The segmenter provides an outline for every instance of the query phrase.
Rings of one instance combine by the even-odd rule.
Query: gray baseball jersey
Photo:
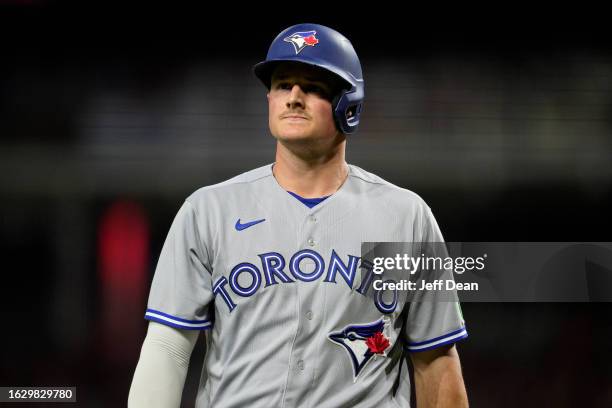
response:
[[[396,393],[398,383],[409,381],[401,361],[405,352],[425,350],[467,337],[463,319],[455,303],[443,302],[409,303],[402,291],[383,293],[372,289],[372,268],[360,260],[361,242],[442,241],[442,236],[429,208],[419,196],[352,165],[346,181],[336,193],[313,208],[309,208],[285,191],[274,178],[270,164],[213,186],[201,188],[187,198],[176,216],[163,247],[152,284],[146,315],[147,319],[182,329],[206,330],[207,349],[203,375],[196,403],[196,407],[388,407],[407,406],[408,390]]]

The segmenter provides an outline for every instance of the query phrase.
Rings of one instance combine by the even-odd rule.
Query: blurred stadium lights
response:
[[[442,57],[416,60],[377,60],[364,62],[367,95],[361,129],[348,143],[348,161],[397,181],[402,181],[416,189],[454,187],[482,189],[560,182],[602,188],[612,183],[612,166],[608,165],[612,148],[610,107],[612,103],[612,61],[604,56],[573,54],[546,60],[534,58],[504,66],[504,61]],[[63,92],[75,91],[74,106],[64,106],[59,114],[71,115],[63,121],[45,101],[56,97],[54,86],[39,101],[62,128],[46,127],[52,141],[57,136],[60,144],[46,143],[26,134],[14,135],[0,149],[0,189],[8,193],[97,195],[135,193],[177,196],[273,160],[273,140],[268,131],[265,89],[251,76],[249,60],[220,60],[211,65],[184,62],[179,68],[142,79],[136,70],[121,71],[108,68],[101,80],[90,82],[99,73],[82,71]],[[32,88],[45,89],[46,78],[33,78]],[[22,125],[9,118],[16,129],[28,130],[28,116],[24,116]]]

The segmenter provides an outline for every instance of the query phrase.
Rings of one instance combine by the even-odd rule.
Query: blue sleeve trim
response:
[[[458,342],[468,337],[468,335],[466,332],[463,336],[456,338],[451,339],[434,345],[422,348],[415,349],[409,348],[405,348],[409,351],[415,353],[413,352],[418,352],[430,350],[441,347],[441,346],[450,344]]]
[[[199,330],[208,329],[212,328],[213,324],[212,320],[189,320],[176,317],[153,309],[147,309],[145,315],[145,319],[158,322],[169,326],[182,329],[193,330]]]
[[[410,347],[414,346],[418,346],[433,342],[452,336],[461,332],[466,331],[466,327],[463,327],[457,330],[438,337],[433,338],[425,341],[419,342],[409,342],[407,345]]]
[[[409,343],[404,346],[406,350],[411,351],[421,351],[430,350],[448,344],[457,342],[468,337],[467,329],[464,326],[460,329],[441,336],[421,342]]]

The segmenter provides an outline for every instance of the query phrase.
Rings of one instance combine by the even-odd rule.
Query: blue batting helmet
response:
[[[265,61],[256,64],[253,68],[254,74],[270,89],[271,76],[276,65],[281,62],[290,61],[303,63],[321,68],[339,77],[345,86],[334,98],[332,102],[333,115],[337,126],[344,134],[352,134],[358,129],[364,96],[364,83],[360,61],[350,41],[340,33],[326,26],[315,24],[299,24],[290,27],[281,32],[273,41],[268,51]]]

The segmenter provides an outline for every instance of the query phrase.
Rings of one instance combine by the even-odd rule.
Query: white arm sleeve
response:
[[[182,392],[191,355],[200,331],[176,329],[159,323],[149,322],[148,331],[141,350],[140,358],[135,371],[128,398],[128,406],[131,408],[180,407]]]

